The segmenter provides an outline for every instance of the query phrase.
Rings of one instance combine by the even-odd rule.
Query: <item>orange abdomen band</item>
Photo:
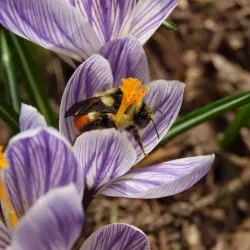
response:
[[[89,119],[87,115],[82,115],[84,116],[77,116],[74,118],[74,122],[75,128],[77,132],[80,132],[82,128],[84,128],[88,123],[89,125]]]

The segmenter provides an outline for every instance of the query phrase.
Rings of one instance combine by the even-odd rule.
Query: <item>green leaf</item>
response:
[[[19,116],[17,112],[6,102],[4,102],[1,98],[0,105],[0,117],[13,131],[15,133],[19,132]]]
[[[247,126],[250,120],[250,104],[248,104],[241,108],[241,109],[237,114],[235,118],[230,124],[224,132],[219,134],[217,138],[218,145],[223,148],[230,146],[234,141],[239,133],[240,129],[245,126]]]
[[[31,104],[38,108],[38,109],[44,116],[48,124],[57,127],[57,122],[51,106],[49,101],[49,97],[44,83],[41,79],[41,77],[38,73],[33,60],[30,52],[27,45],[27,41],[12,34],[11,35],[11,39],[14,46],[18,61],[20,64],[21,77],[23,78],[24,85],[29,97],[30,102],[31,100]]]
[[[5,98],[8,102],[13,108],[16,112],[19,112],[20,108],[20,104],[19,85],[17,82],[15,73],[16,71],[14,67],[13,60],[14,60],[9,41],[9,33],[3,30],[0,30],[0,39],[1,45],[0,49],[1,53],[1,58],[2,66],[5,78],[5,94],[6,92]]]
[[[178,29],[177,25],[172,21],[169,19],[168,19],[164,21],[163,24],[165,27],[171,30],[177,31]]]
[[[157,148],[164,145],[171,140],[180,134],[185,132],[190,129],[204,122],[212,119],[216,117],[221,115],[226,112],[243,106],[250,102],[250,91],[230,96],[219,100],[213,103],[203,107],[195,110],[184,116],[178,119],[173,125],[165,137],[161,141],[157,146]]]

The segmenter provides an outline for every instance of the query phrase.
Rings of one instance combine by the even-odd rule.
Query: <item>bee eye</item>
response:
[[[134,121],[137,126],[141,128],[145,128],[149,123],[150,122],[150,118],[147,113],[143,112],[141,112],[139,113],[134,115]]]

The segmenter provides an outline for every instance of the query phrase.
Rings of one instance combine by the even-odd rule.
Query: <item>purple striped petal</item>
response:
[[[77,134],[74,128],[74,121],[73,117],[64,118],[66,111],[74,104],[79,101],[87,99],[93,96],[97,92],[98,92],[112,88],[113,79],[111,70],[108,61],[99,55],[94,55],[91,57],[78,67],[74,74],[69,81],[65,89],[62,99],[60,108],[59,127],[60,132],[72,143],[75,139]]]
[[[139,0],[139,1],[136,8],[135,15],[131,26],[130,33],[134,36],[143,44],[148,40],[163,22],[171,13],[175,7],[176,7],[179,2],[179,0]]]
[[[177,194],[191,187],[203,177],[209,170],[214,160],[214,155],[207,156],[202,156],[186,158],[171,161],[163,163],[150,167],[142,169],[133,169],[106,188],[102,193],[107,196],[138,198],[148,199],[165,197]]]
[[[148,240],[145,234],[139,229],[135,227],[131,226],[127,224],[120,224],[112,224],[102,228],[97,231],[90,236],[84,243],[80,250],[92,250],[96,249],[101,250],[118,250],[116,249],[123,250],[149,250],[150,248]]]
[[[47,125],[44,117],[39,113],[37,109],[29,105],[22,103],[20,112],[19,121],[20,131],[24,131],[26,130],[38,128],[42,127],[46,127]]]
[[[46,250],[70,250],[79,236],[83,225],[84,217],[81,202],[81,197],[74,186],[72,185],[63,188],[59,188],[50,192],[46,195],[39,199],[37,203],[29,210],[25,216],[21,219],[13,233],[13,238],[11,250]]]
[[[0,221],[0,250],[6,249],[7,246],[10,245],[11,239],[11,233],[8,228],[4,225],[2,221]]]
[[[134,38],[125,38],[123,39],[117,40],[110,42],[103,47],[100,53],[108,60],[111,66],[114,78],[114,83],[113,87],[116,88],[120,87],[122,78],[127,78],[131,77],[139,79],[143,84],[149,84],[149,72],[146,54],[143,48],[138,41]]]
[[[76,6],[76,1],[78,0],[67,0],[65,1],[69,1],[72,6]]]
[[[93,28],[98,35],[103,45],[108,42],[115,39],[124,37],[128,34],[136,5],[136,0],[78,0],[77,2],[82,13],[85,18],[88,19],[89,23]]]
[[[94,131],[88,132],[81,135],[76,141],[73,147],[76,156],[81,167],[83,171],[85,181],[87,190],[89,190],[93,193],[96,193],[102,186],[106,184],[110,181],[123,175],[132,167],[135,162],[136,158],[136,154],[134,149],[132,145],[127,138],[114,129],[104,129],[106,130]]]
[[[94,31],[78,10],[71,5],[69,1],[61,0],[44,0],[40,1],[34,0],[23,0],[19,1],[13,0],[0,0],[0,23],[14,33],[36,43],[57,53],[74,58],[76,60],[80,61],[87,58],[99,50],[101,46],[101,44],[97,36]]]
[[[3,179],[11,201],[16,212],[19,217],[32,206],[37,199],[52,189],[74,182],[81,194],[83,191],[83,182],[82,173],[80,169],[76,158],[69,143],[55,130],[51,128],[45,128],[43,129],[31,130],[23,132],[12,139],[6,151],[6,156],[10,167],[3,171]]]
[[[145,152],[147,153],[151,152],[158,143],[164,137],[175,120],[179,112],[182,102],[183,98],[183,94],[185,85],[183,83],[176,81],[169,81],[159,80],[151,83],[147,86],[148,90],[147,94],[145,95],[144,102],[151,108],[153,112],[152,117],[154,120],[160,139],[159,140],[152,122],[148,124],[146,128],[138,132],[140,133]],[[143,158],[144,156],[137,142],[130,136],[132,142],[137,153],[137,162]]]

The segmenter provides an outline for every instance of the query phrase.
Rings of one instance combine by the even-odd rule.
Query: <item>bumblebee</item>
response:
[[[75,103],[65,114],[65,118],[73,116],[75,128],[78,135],[88,131],[100,129],[113,128],[125,130],[131,133],[139,145],[145,156],[146,154],[138,131],[144,128],[152,121],[157,134],[159,136],[153,119],[152,118],[152,109],[145,104],[142,99],[146,91],[146,87],[138,80],[134,78],[129,78],[127,79],[122,79],[122,84],[120,88],[114,88],[103,92],[99,92],[89,99]]]

